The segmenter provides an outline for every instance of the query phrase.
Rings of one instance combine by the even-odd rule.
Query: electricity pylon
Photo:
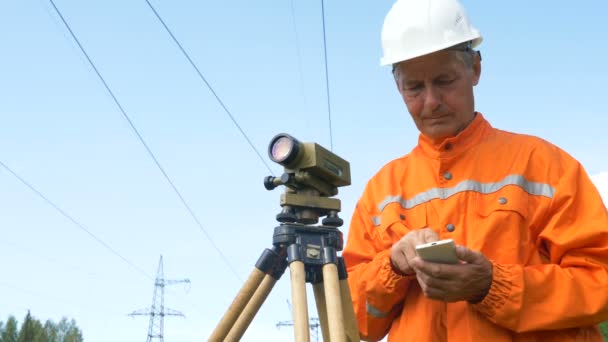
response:
[[[309,321],[309,328],[314,335],[316,340],[314,341],[319,342],[318,330],[320,327],[320,322],[318,318],[317,318],[312,317]],[[281,321],[276,324],[276,327],[279,329],[284,326],[294,326],[294,322],[293,320],[291,321]],[[292,309],[291,303],[287,299],[287,303],[290,312],[293,312]]]
[[[154,289],[152,307],[132,312],[129,316],[150,316],[148,333],[146,342],[158,341],[163,342],[164,340],[164,316],[179,316],[186,317],[180,312],[170,309],[164,307],[164,287],[167,285],[171,285],[181,283],[190,283],[190,279],[176,280],[167,280],[164,278],[163,267],[163,258],[161,254]]]
[[[315,341],[317,342],[319,341],[318,330],[320,326],[320,323],[318,318],[311,318],[309,321],[309,327],[310,329],[313,333],[315,337]],[[294,322],[292,321],[281,321],[276,324],[276,327],[279,328],[283,326],[294,326]]]

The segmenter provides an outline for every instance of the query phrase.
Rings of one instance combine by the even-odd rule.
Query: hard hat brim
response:
[[[453,46],[458,45],[470,41],[472,42],[471,47],[475,48],[480,45],[483,40],[483,36],[478,34],[466,38],[461,41],[447,43],[429,47],[425,49],[420,50],[402,54],[403,55],[391,56],[390,58],[382,57],[380,63],[381,66],[387,66],[426,55],[443,50],[447,49]]]

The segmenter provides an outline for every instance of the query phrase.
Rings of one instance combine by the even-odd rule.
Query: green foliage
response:
[[[59,322],[58,326],[59,334],[58,332],[59,341],[64,342],[83,342],[82,332],[80,330],[77,326],[75,320],[72,319],[69,323],[65,317]]]
[[[18,342],[47,342],[42,340],[42,332],[43,332],[41,323],[34,318],[33,319],[28,309],[28,312],[21,327],[18,338]]]
[[[2,342],[18,342],[18,323],[15,317],[11,315],[8,319],[0,337]]]
[[[19,330],[18,323],[14,316],[10,316],[4,326],[0,320],[0,342],[83,342],[82,332],[78,327],[74,319],[69,320],[63,317],[60,322],[56,324],[51,320],[47,320],[44,325],[37,319],[31,315],[28,311]]]
[[[58,338],[59,333],[57,325],[52,322],[51,320],[47,320],[44,326],[43,327],[43,337],[44,341],[49,342],[60,342],[59,337]]]
[[[599,326],[601,332],[604,338],[604,341],[608,342],[608,321],[607,321],[600,323]]]

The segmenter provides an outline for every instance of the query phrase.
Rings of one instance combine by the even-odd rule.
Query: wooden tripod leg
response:
[[[319,318],[320,327],[322,331],[323,341],[330,341],[330,337],[328,327],[327,310],[326,305],[326,301],[324,289],[324,283],[320,282],[313,285],[313,292],[315,297],[315,301]]]
[[[342,257],[338,257],[338,276],[340,280],[340,288],[345,328],[346,337],[349,342],[360,342],[360,337],[357,322],[349,286],[348,281],[348,274],[346,266]]]
[[[224,339],[239,316],[244,307],[245,307],[256,290],[258,286],[262,281],[265,275],[266,274],[255,267],[248,279],[234,299],[232,303],[214,330],[209,339],[210,342],[224,341]]]
[[[306,293],[306,279],[305,266],[302,261],[294,261],[289,264],[290,271],[292,294],[293,308],[294,330],[295,342],[309,342],[310,340],[308,320],[308,315]]]
[[[341,279],[340,282],[340,288],[344,318],[345,331],[347,338],[348,342],[360,342],[360,337],[359,333],[351,295],[350,290],[347,279]]]
[[[251,322],[276,283],[278,281],[270,275],[266,275],[258,288],[253,295],[250,301],[249,301],[224,341],[239,341],[242,337]]]
[[[346,337],[344,327],[344,320],[338,275],[337,265],[333,263],[328,263],[323,266],[323,279],[327,305],[326,303],[329,326],[330,342],[346,342]]]

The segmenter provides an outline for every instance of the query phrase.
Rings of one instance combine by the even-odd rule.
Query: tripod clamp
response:
[[[343,234],[338,230],[332,227],[314,226],[310,226],[295,224],[282,224],[274,229],[273,244],[278,249],[286,248],[287,254],[287,262],[300,261],[304,263],[306,275],[306,282],[313,284],[318,283],[323,281],[321,269],[324,265],[331,263],[338,265],[343,264],[342,259],[337,257],[337,252],[342,250],[343,244]],[[343,265],[344,273],[342,279],[346,279],[346,271]]]

